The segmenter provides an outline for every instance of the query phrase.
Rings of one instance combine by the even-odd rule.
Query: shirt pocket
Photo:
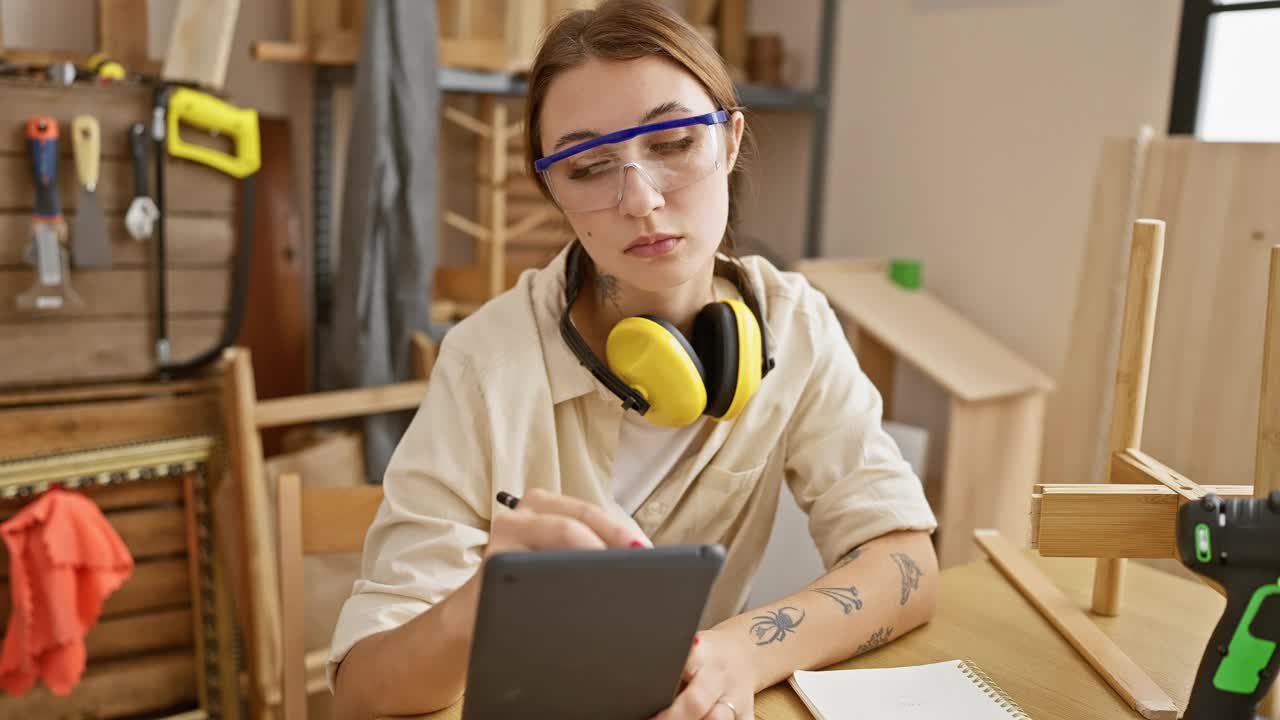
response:
[[[702,543],[724,542],[732,530],[738,527],[751,499],[765,473],[768,463],[763,462],[756,466],[741,470],[733,470],[712,465],[706,466],[696,480],[690,494],[688,508],[690,512],[687,525],[687,541]]]

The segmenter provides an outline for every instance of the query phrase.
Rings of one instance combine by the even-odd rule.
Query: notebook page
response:
[[[796,671],[789,681],[818,720],[879,720],[887,717],[896,720],[1008,720],[1015,715],[1000,705],[998,700],[988,697],[981,686],[965,673],[959,660],[895,668],[818,671]]]

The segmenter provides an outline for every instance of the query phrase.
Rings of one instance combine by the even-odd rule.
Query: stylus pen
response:
[[[519,498],[504,491],[498,491],[496,498],[499,503],[509,508],[514,510],[519,502]]]

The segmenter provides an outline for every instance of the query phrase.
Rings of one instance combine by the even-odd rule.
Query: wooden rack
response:
[[[239,717],[238,674],[235,668],[230,600],[213,537],[209,495],[215,440],[206,435],[31,457],[0,463],[0,517],[8,519],[37,497],[55,487],[84,493],[99,505],[128,548],[135,565],[130,578],[105,601],[101,616],[85,637],[88,660],[83,677],[68,696],[56,696],[40,685],[20,697],[0,697],[0,717],[92,716],[103,719],[163,712],[165,717],[196,720]],[[0,617],[8,618],[10,599],[8,583],[0,587]],[[184,704],[195,709],[173,713]],[[7,573],[8,555],[0,557]]]

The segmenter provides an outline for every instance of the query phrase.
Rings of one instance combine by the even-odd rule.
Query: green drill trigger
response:
[[[1267,667],[1276,648],[1276,643],[1256,637],[1250,632],[1249,628],[1264,600],[1269,596],[1280,594],[1280,579],[1276,584],[1264,585],[1255,590],[1243,615],[1234,632],[1227,651],[1213,678],[1214,686],[1220,690],[1245,695],[1252,694],[1260,684],[1260,672]]]

